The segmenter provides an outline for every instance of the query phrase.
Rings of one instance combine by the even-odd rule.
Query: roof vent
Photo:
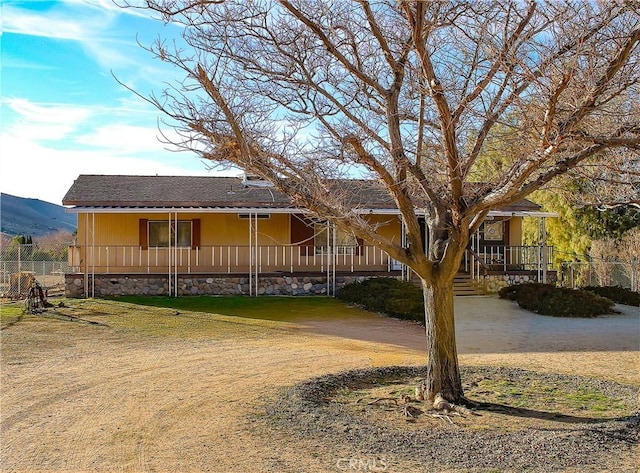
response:
[[[257,175],[248,173],[245,172],[242,177],[242,182],[245,187],[273,187],[273,184],[269,181]]]

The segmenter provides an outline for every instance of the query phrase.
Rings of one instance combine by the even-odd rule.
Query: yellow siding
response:
[[[97,245],[139,245],[139,219],[146,219],[151,221],[168,220],[168,214],[97,214],[88,216],[89,242],[93,242]],[[248,219],[239,219],[238,214],[208,214],[182,213],[178,215],[178,220],[192,220],[197,218],[201,219],[201,245],[205,246],[216,245],[247,245],[249,241]],[[289,231],[289,216],[285,214],[274,214],[268,219],[258,219],[258,243],[262,245],[287,244],[290,240]],[[80,214],[78,221],[78,243],[84,244],[85,220],[85,214]],[[95,235],[95,240],[91,235]]]
[[[367,221],[373,224],[379,224],[378,233],[382,236],[386,238],[399,243],[401,238],[401,223],[398,216],[390,215],[370,215],[366,217]]]
[[[509,221],[509,237],[510,241],[505,243],[508,245],[513,246],[522,246],[522,217],[512,217]]]
[[[138,216],[122,214],[79,214],[78,219],[78,244],[85,244],[85,234],[87,239],[88,244],[103,245],[138,245],[139,240],[138,235]]]
[[[139,219],[146,219],[152,221],[167,220],[169,215],[152,213],[126,214],[117,213],[111,214],[98,213],[88,215],[88,228],[86,214],[78,214],[78,243],[84,245],[86,227],[89,231],[88,236],[88,244],[117,246],[124,245],[139,245]],[[228,245],[249,245],[249,239],[248,220],[239,218],[237,213],[223,214],[213,214],[179,213],[178,220],[190,220],[198,218],[201,220],[201,246]],[[275,245],[290,244],[290,214],[272,214],[269,219],[258,219],[258,245]],[[371,223],[380,224],[379,233],[385,237],[394,240],[400,240],[400,221],[398,217],[385,215],[370,215],[365,218]]]

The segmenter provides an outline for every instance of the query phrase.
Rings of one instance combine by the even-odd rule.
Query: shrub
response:
[[[610,299],[615,302],[621,304],[633,306],[640,306],[640,293],[631,290],[620,286],[607,286],[603,287],[595,286],[587,286],[582,289]]]
[[[614,312],[613,309],[614,301],[589,291],[555,287],[549,284],[529,283],[527,284],[509,286],[502,289],[499,293],[500,297],[516,301],[523,308],[540,314],[561,317],[594,317]]]
[[[424,323],[424,307],[422,290],[411,283],[392,278],[372,278],[364,281],[346,285],[337,291],[336,297],[341,300],[359,305],[369,310],[386,314],[398,318],[417,321]]]

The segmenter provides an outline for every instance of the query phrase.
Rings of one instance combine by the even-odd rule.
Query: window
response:
[[[149,246],[166,247],[176,245],[176,227],[175,222],[172,222],[171,234],[169,231],[169,221],[148,221],[148,242]],[[192,225],[191,221],[177,221],[177,246],[186,247],[190,247],[192,244]]]
[[[315,230],[314,243],[316,250],[316,254],[326,253],[327,244],[332,247],[335,243],[336,253],[341,255],[346,254],[355,254],[358,243],[357,239],[352,233],[343,231],[336,228],[334,233],[332,229],[328,229],[326,224],[322,223],[315,223]],[[330,231],[329,240],[327,237],[327,232]],[[335,234],[335,242],[334,242],[333,238]]]

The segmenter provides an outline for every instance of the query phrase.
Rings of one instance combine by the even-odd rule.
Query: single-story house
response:
[[[67,297],[78,297],[132,294],[192,295],[205,294],[334,294],[337,287],[358,279],[375,276],[411,277],[411,273],[381,250],[335,228],[329,223],[310,219],[303,208],[293,208],[288,197],[278,192],[266,182],[249,176],[232,177],[87,175],[80,175],[64,197],[63,204],[79,216],[76,243],[69,248],[69,271],[65,278]],[[545,279],[553,277],[549,264],[552,259],[551,248],[544,246],[522,247],[522,218],[528,216],[543,219],[551,214],[542,213],[537,204],[524,200],[513,205],[491,212],[482,229],[474,236],[461,271],[469,279]],[[361,211],[387,237],[402,240],[403,229],[398,210],[385,192],[373,181],[354,181],[348,183],[357,197]]]

